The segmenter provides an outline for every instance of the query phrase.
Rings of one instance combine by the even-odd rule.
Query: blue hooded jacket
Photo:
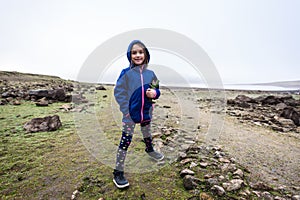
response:
[[[117,81],[116,85],[114,89],[114,95],[116,100],[120,107],[120,110],[123,114],[122,122],[131,122],[140,123],[148,121],[151,121],[152,104],[152,100],[146,96],[146,90],[151,87],[151,83],[157,82],[157,78],[155,74],[152,70],[147,69],[147,65],[138,66],[134,65],[131,61],[131,50],[134,44],[142,44],[140,45],[145,46],[142,42],[138,40],[134,40],[129,44],[127,52],[127,57],[130,63],[130,66],[122,70],[122,71]],[[154,99],[159,99],[160,93],[159,86],[155,87],[156,95]],[[145,47],[146,58],[148,58],[148,64],[150,59],[149,50]]]

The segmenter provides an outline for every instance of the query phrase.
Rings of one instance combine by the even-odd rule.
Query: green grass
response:
[[[148,199],[187,199],[193,195],[184,189],[182,185],[182,180],[176,167],[171,165],[167,165],[160,170],[146,173],[126,173],[131,186],[128,190],[118,190],[114,185],[112,181],[112,168],[103,164],[92,156],[86,149],[77,133],[78,129],[75,128],[74,114],[58,109],[63,103],[57,103],[51,104],[47,107],[37,107],[34,103],[22,101],[22,105],[16,106],[10,105],[0,106],[0,151],[0,199],[70,199],[74,190],[81,190],[77,199],[98,199],[102,197],[106,199],[139,199],[144,196]],[[23,129],[23,125],[28,121],[36,117],[43,117],[55,114],[59,115],[62,122],[62,126],[58,131],[50,132],[26,133]],[[107,120],[105,129],[109,140],[117,145],[119,137],[119,129],[116,127],[109,131],[109,127],[116,124],[112,120],[103,115],[103,109],[107,109],[111,99],[102,99],[103,94],[110,94],[111,90],[98,92],[99,98],[96,107],[96,112],[99,116],[98,120]],[[142,142],[137,138],[131,148],[138,151],[143,148]],[[93,109],[89,109],[85,114],[89,115],[93,115]]]

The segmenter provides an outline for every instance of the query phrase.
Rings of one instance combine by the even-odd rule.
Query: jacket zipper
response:
[[[144,101],[144,84],[142,72],[143,70],[143,65],[140,69],[140,75],[142,87],[142,99],[141,114],[141,122],[143,122],[143,115]]]

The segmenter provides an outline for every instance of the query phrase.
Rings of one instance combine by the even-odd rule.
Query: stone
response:
[[[183,152],[179,152],[178,155],[178,161],[179,161],[186,158],[187,156],[187,154]]]
[[[300,195],[293,195],[292,198],[292,200],[300,200]]]
[[[97,85],[95,89],[98,90],[106,90],[106,88],[104,86],[100,85],[98,87]]]
[[[196,188],[197,187],[197,183],[194,181],[194,177],[190,175],[186,175],[185,177],[184,175],[183,182],[184,188],[187,190],[191,190]]]
[[[210,178],[206,180],[207,183],[212,186],[215,185],[219,184],[218,183],[218,179],[216,178]]]
[[[214,156],[216,158],[221,158],[222,156],[220,151],[215,151]]]
[[[186,158],[186,159],[180,161],[180,164],[184,165],[185,164],[189,163],[193,161],[194,160],[190,158]]]
[[[236,169],[236,165],[234,164],[229,163],[225,163],[222,167],[221,165],[221,171],[224,172],[234,172]]]
[[[265,191],[261,193],[261,197],[265,200],[273,200],[273,197],[269,192]]]
[[[275,108],[277,109],[275,110],[282,110],[288,106],[284,103],[280,103],[278,104],[277,104]]]
[[[295,108],[291,107],[286,107],[286,109],[285,107],[280,115],[280,117],[283,117],[287,119],[291,119],[294,123],[295,125],[300,126],[300,113],[295,110]]]
[[[77,195],[80,193],[78,192],[80,191],[76,190],[72,193],[71,200],[75,200]]]
[[[198,164],[194,162],[191,162],[190,167],[191,168],[193,168],[197,166]]]
[[[207,162],[201,162],[199,163],[200,167],[205,168],[209,165],[208,164]]]
[[[52,115],[54,116],[49,116],[42,118],[35,118],[25,124],[23,127],[26,131],[27,132],[33,132],[50,131],[54,131],[61,127],[62,125],[62,124],[58,115]]]
[[[289,119],[281,118],[282,117],[278,118],[278,122],[282,125],[280,126],[287,127],[294,126],[295,125],[293,121],[294,120]]]
[[[233,179],[228,182],[222,184],[223,188],[225,188],[226,191],[235,191],[241,188],[241,187],[244,182],[243,180],[239,179]]]
[[[153,138],[158,138],[162,136],[162,133],[158,132],[153,132],[152,135]]]
[[[42,89],[36,90],[30,90],[28,94],[36,99],[40,99],[46,97],[48,99],[50,99],[60,101],[65,101],[66,97],[66,95],[64,89],[60,88],[59,89],[49,90]]]
[[[0,105],[4,105],[8,104],[8,101],[5,99],[1,99],[0,101]]]
[[[229,160],[225,158],[221,157],[220,159],[219,157],[219,161],[223,163],[230,163],[230,160]]]
[[[194,175],[195,173],[195,172],[189,169],[185,169],[180,172],[180,176],[183,177],[187,175]]]
[[[66,111],[69,111],[73,108],[71,104],[65,104],[61,106],[60,109],[62,109]]]
[[[258,182],[254,183],[250,183],[250,187],[255,190],[272,190],[272,188],[264,183],[262,182]]]
[[[215,185],[210,189],[217,194],[219,196],[223,196],[225,193],[225,191],[223,187],[216,185]]]
[[[287,199],[282,197],[276,196],[275,195],[274,200],[287,200]]]
[[[204,192],[200,193],[199,198],[200,196],[200,200],[214,200],[210,195]]]
[[[12,105],[21,105],[21,102],[17,100],[13,100],[15,101],[12,101]]]
[[[39,100],[38,101],[36,104],[36,106],[42,106],[40,107],[47,106],[48,106],[49,103],[50,102],[45,99],[47,98],[43,98]]]
[[[236,175],[240,177],[241,179],[244,175],[244,174],[242,170],[241,169],[237,169],[233,174],[234,175]]]

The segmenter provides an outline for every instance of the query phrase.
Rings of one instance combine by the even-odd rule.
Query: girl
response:
[[[118,188],[124,188],[130,185],[124,176],[124,164],[127,150],[132,140],[135,126],[136,123],[140,123],[143,136],[146,147],[145,152],[152,158],[158,161],[163,159],[165,156],[153,149],[152,140],[150,129],[151,124],[152,104],[152,99],[158,99],[160,95],[158,80],[154,72],[146,68],[150,59],[150,55],[148,50],[142,42],[138,40],[134,40],[129,45],[127,52],[127,57],[130,63],[130,66],[122,71],[117,81],[114,91],[114,96],[120,107],[120,110],[123,115],[122,121],[123,125],[122,130],[122,134],[116,157],[116,166],[113,173],[114,176],[113,181]]]

